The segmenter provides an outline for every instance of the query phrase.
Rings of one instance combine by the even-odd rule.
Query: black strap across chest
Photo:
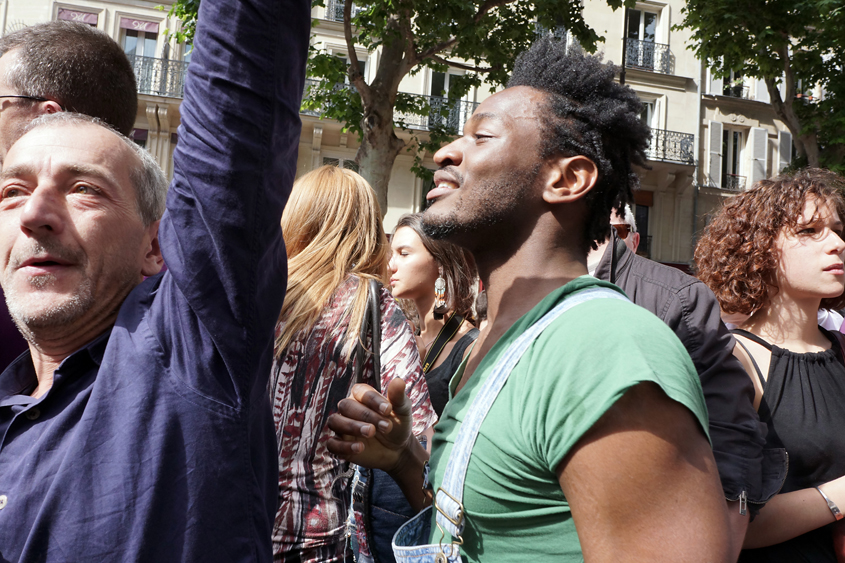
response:
[[[453,312],[438,334],[431,346],[429,348],[423,362],[423,372],[427,373],[432,367],[448,342],[456,335],[465,319]]]
[[[732,329],[732,333],[741,335],[765,347],[770,351],[773,346],[758,336],[743,329]],[[757,374],[762,387],[765,389],[766,381],[763,376],[760,368],[753,356],[745,345],[738,339],[735,341],[743,348],[750,359]]]

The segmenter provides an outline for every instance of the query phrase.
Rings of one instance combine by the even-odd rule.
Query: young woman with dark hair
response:
[[[432,239],[425,234],[422,228],[421,214],[408,214],[400,217],[391,242],[392,256],[389,263],[391,275],[390,282],[394,297],[412,301],[418,315],[419,333],[417,341],[433,407],[439,416],[449,398],[448,388],[451,377],[478,336],[473,306],[476,297],[473,287],[477,282],[477,274],[473,258],[467,251],[453,244]]]
[[[734,331],[739,345],[734,349],[755,384],[754,404],[768,429],[768,448],[785,448],[790,458],[782,491],[771,499],[749,526],[740,562],[837,562],[833,538],[841,537],[839,526],[828,525],[842,517],[838,507],[845,509],[845,378],[841,335],[819,328],[816,317],[820,307],[838,309],[845,305],[845,280],[843,228],[845,217],[845,182],[833,173],[813,169],[758,182],[749,190],[730,199],[711,222],[696,247],[695,256],[699,277],[714,291],[725,314],[751,315]]]

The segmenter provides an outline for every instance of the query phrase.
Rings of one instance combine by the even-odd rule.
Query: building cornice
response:
[[[687,91],[689,85],[693,82],[692,78],[682,76],[665,74],[630,68],[625,69],[626,84],[634,85],[655,86],[659,86],[679,91]]]

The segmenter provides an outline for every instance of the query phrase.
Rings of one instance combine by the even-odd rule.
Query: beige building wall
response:
[[[695,230],[702,228],[707,214],[732,191],[709,180],[719,152],[718,131],[745,131],[741,171],[756,169],[758,174],[774,174],[790,160],[791,140],[782,124],[774,120],[765,91],[758,83],[747,85],[745,97],[723,96],[724,82],[713,79],[687,48],[690,33],[671,29],[679,21],[683,1],[638,2],[633,9],[612,11],[604,0],[585,0],[584,18],[605,40],[598,46],[607,61],[622,64],[626,14],[629,22],[624,81],[636,91],[647,108],[643,116],[655,133],[649,152],[649,170],[640,170],[642,190],[636,196],[644,253],[657,260],[685,264],[691,261]],[[98,15],[95,25],[122,43],[125,32],[120,23],[123,17],[158,24],[159,34],[152,53],[145,52],[143,64],[168,65],[168,80],[175,77],[186,47],[165,41],[164,29],[176,29],[180,22],[171,20],[157,6],[170,4],[173,0],[0,0],[0,27],[5,34],[24,25],[57,19],[61,9]],[[160,90],[160,73],[142,79],[135,133],[170,175],[180,119],[181,90],[178,81]],[[325,163],[352,167],[359,143],[357,135],[343,131],[343,124],[304,113],[298,165],[300,175]],[[410,172],[414,155],[403,152],[394,163],[385,218],[386,231],[391,232],[400,214],[421,210],[425,184]],[[327,0],[326,7],[314,7],[311,15],[319,20],[312,33],[312,45],[343,57],[347,51],[341,23],[333,20],[340,4]],[[436,79],[428,69],[402,80],[400,91],[430,96]],[[489,86],[472,89],[465,97],[460,119],[465,121],[474,106],[490,95]],[[367,61],[366,76],[371,81],[377,67],[379,52],[369,54],[358,48],[358,58]],[[425,136],[424,127],[408,132],[396,131],[401,138],[409,141],[413,133]],[[425,167],[436,168],[431,154],[423,154]],[[752,158],[751,146],[766,154]]]
[[[688,31],[673,31],[672,26],[681,22],[680,11],[684,4],[682,0],[669,0],[662,2],[637,2],[633,8],[613,11],[604,0],[589,0],[584,3],[584,21],[605,38],[598,49],[605,59],[625,68],[624,82],[635,90],[645,105],[643,118],[652,128],[653,136],[649,154],[649,170],[640,170],[641,190],[635,196],[635,209],[641,234],[641,253],[661,262],[687,264],[691,260],[696,190],[696,172],[699,138],[700,86],[700,63],[686,47],[691,39]]]
[[[701,163],[698,213],[696,218],[698,230],[704,228],[711,215],[718,210],[726,198],[748,188],[758,180],[775,176],[791,163],[793,152],[792,136],[785,124],[776,118],[765,83],[761,80],[734,76],[723,79],[716,79],[708,69],[702,69],[702,81],[705,86],[702,97],[701,130],[702,143],[699,148],[699,159]]]

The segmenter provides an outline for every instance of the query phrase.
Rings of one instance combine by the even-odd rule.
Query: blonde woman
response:
[[[354,383],[353,352],[360,336],[370,349],[368,337],[358,334],[366,307],[369,279],[385,281],[389,249],[373,190],[361,176],[350,171],[326,165],[300,178],[295,184],[281,221],[289,258],[288,288],[276,332],[275,359],[269,383],[279,450],[279,506],[273,532],[276,561],[317,562],[341,562],[347,555],[345,528],[349,495],[347,480],[338,478],[347,468],[347,464],[330,456],[325,446],[330,434],[326,426],[327,417],[336,411],[338,401],[346,397]],[[429,400],[414,337],[410,326],[388,291],[382,286],[379,297],[381,312],[381,386],[384,390],[394,377],[404,378],[414,405],[414,430],[419,435],[437,421]],[[364,381],[375,381],[371,358],[364,367]]]

